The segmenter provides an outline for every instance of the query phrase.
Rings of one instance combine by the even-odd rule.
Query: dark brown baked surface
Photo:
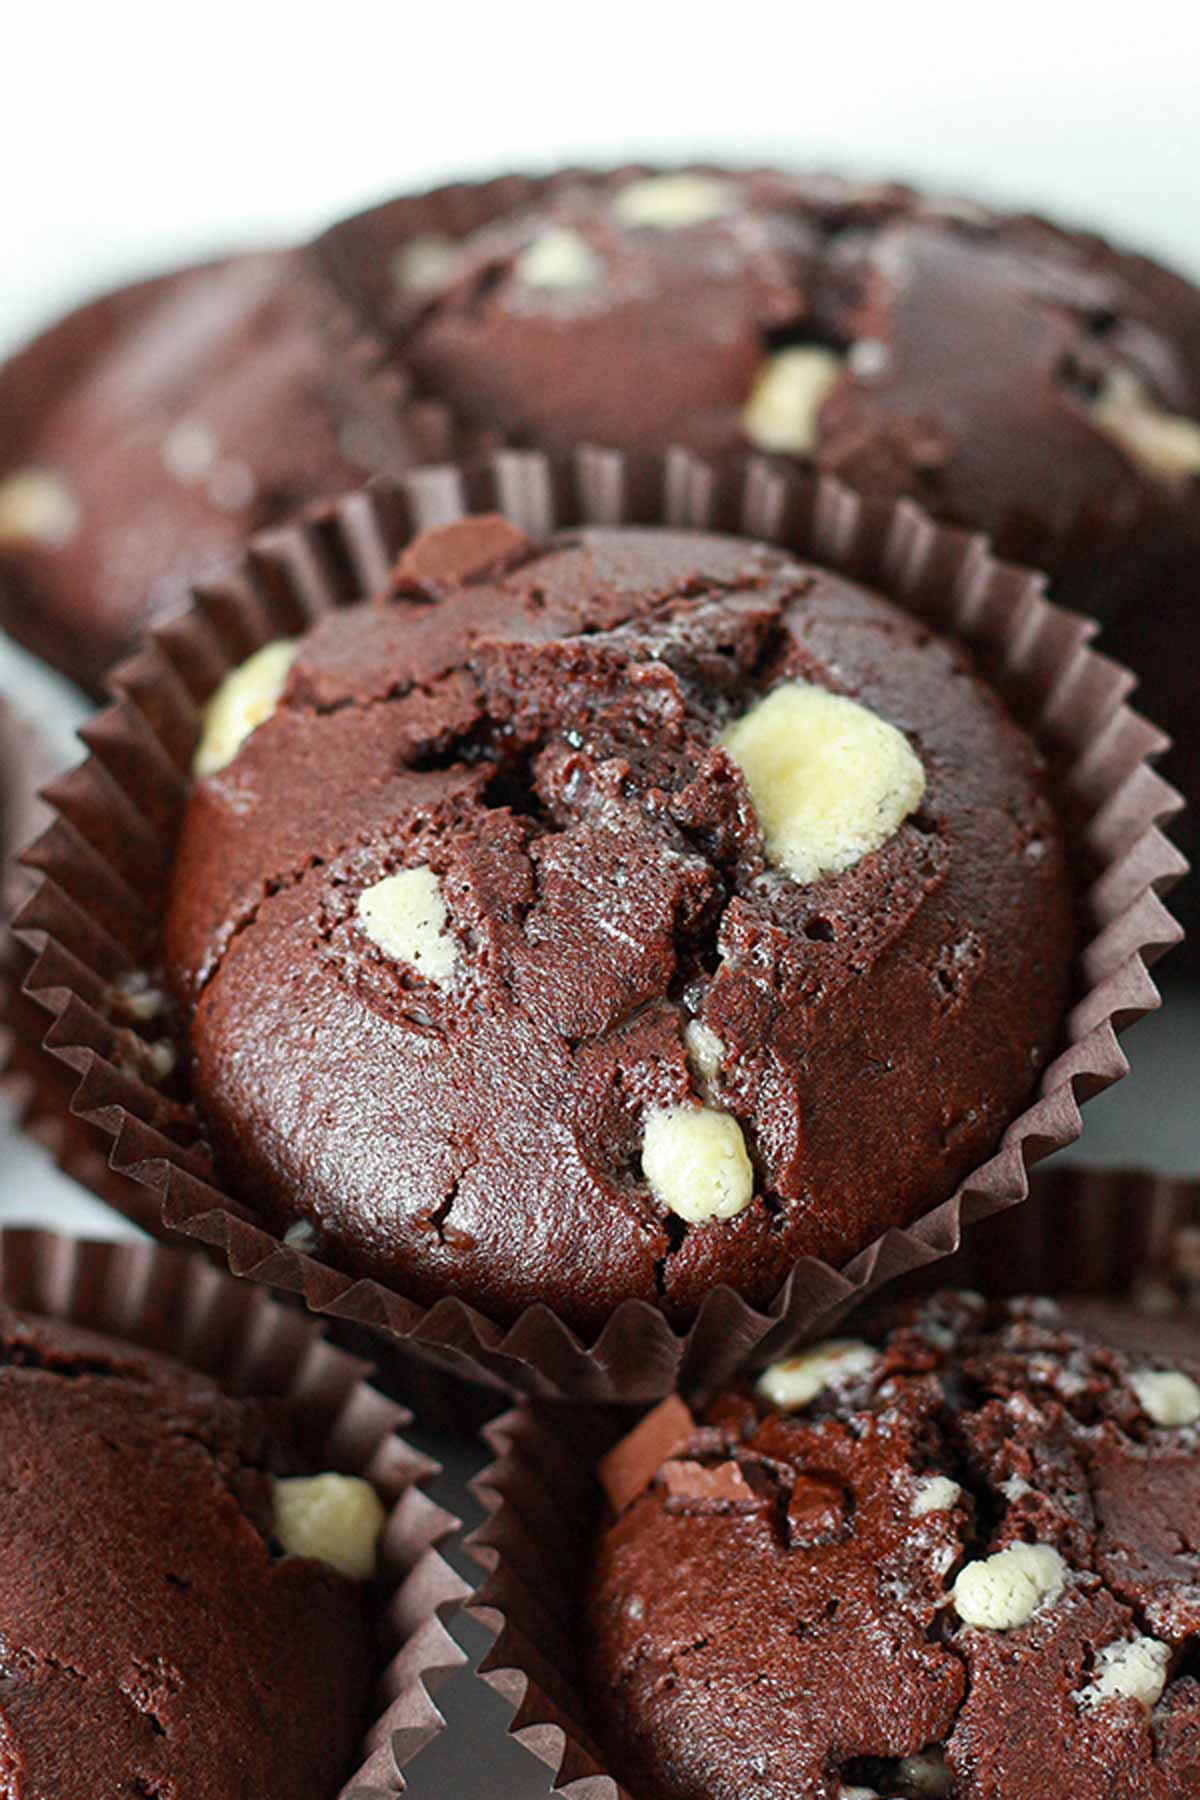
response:
[[[941,1294],[875,1338],[875,1356],[832,1351],[828,1381],[788,1413],[745,1391],[723,1395],[696,1421],[663,1408],[603,1471],[616,1501],[598,1540],[586,1611],[596,1732],[638,1800],[840,1800],[874,1794],[890,1800],[1181,1800],[1200,1791],[1200,1689],[1192,1647],[1200,1617],[1195,1544],[1200,1540],[1200,1335],[1182,1330],[1157,1347],[1141,1319],[1116,1350],[1089,1322],[1039,1300],[987,1306],[977,1296]]]
[[[331,1799],[351,1765],[364,1719],[370,1679],[370,1638],[361,1590],[322,1562],[280,1554],[272,1539],[272,1477],[297,1468],[269,1414],[259,1403],[227,1397],[209,1380],[137,1348],[0,1308],[0,1661],[0,1794],[31,1800],[87,1800],[120,1795],[134,1800]]]
[[[108,339],[92,347],[94,313],[85,308],[56,332],[55,366],[43,371],[41,408],[18,447],[5,443],[0,493],[0,566],[5,622],[15,636],[92,691],[149,626],[187,602],[192,587],[235,559],[251,533],[278,523],[317,498],[353,487],[388,462],[388,442],[350,400],[351,387],[312,306],[301,304],[302,265],[293,253],[250,254],[167,278]],[[76,371],[62,382],[58,362]]]
[[[374,316],[419,392],[446,403],[470,445],[506,440],[557,450],[590,440],[632,450],[678,443],[706,454],[775,446],[747,426],[747,404],[771,356],[796,347],[835,352],[841,374],[819,405],[802,461],[878,496],[914,495],[940,519],[991,533],[1002,554],[1056,569],[1079,604],[1104,617],[1127,586],[1146,579],[1145,563],[1184,528],[1195,546],[1200,495],[1200,434],[1194,438],[1190,475],[1168,476],[1106,428],[1096,404],[1110,377],[1139,384],[1151,405],[1200,427],[1200,295],[1186,283],[1082,233],[893,185],[762,172],[708,176],[710,212],[703,191],[629,209],[628,198],[654,185],[625,176],[561,182],[523,212],[497,218],[446,249],[438,278],[404,282],[410,265],[392,234],[405,213],[384,208],[347,228],[338,272],[354,303]]]
[[[186,1016],[191,1092],[223,1178],[276,1232],[301,1223],[304,1243],[339,1268],[376,1276],[425,1302],[453,1292],[503,1319],[542,1299],[584,1330],[596,1328],[625,1296],[642,1296],[684,1320],[719,1281],[765,1304],[803,1253],[838,1261],[942,1199],[990,1150],[1028,1097],[1057,1037],[1072,954],[1072,900],[1063,841],[1036,750],[957,647],[855,584],[744,541],[653,530],[589,530],[536,549],[501,521],[473,521],[421,539],[403,558],[390,596],[329,617],[302,643],[277,708],[223,769],[195,782],[181,835],[162,945],[169,980]],[[768,864],[748,785],[717,734],[765,694],[796,680],[861,701],[918,755],[928,784],[920,807],[853,867],[803,882]],[[754,1173],[754,1199],[733,1217],[687,1222],[652,1194],[641,1166],[648,1117],[705,1101],[738,1121]],[[439,946],[455,960],[448,983],[381,949],[363,929],[359,899],[378,883],[413,868],[432,872],[447,916]],[[724,1046],[720,1071],[706,1091],[684,1035],[698,1021]]]

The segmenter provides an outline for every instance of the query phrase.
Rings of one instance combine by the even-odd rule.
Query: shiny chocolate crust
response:
[[[1200,1690],[1192,1647],[1199,1622],[1194,1545],[1200,1532],[1200,1435],[1193,1420],[1164,1419],[1152,1380],[1168,1375],[1200,1397],[1200,1331],[1194,1322],[1156,1344],[1145,1320],[1115,1307],[1073,1314],[1040,1299],[987,1304],[977,1296],[944,1291],[878,1333],[874,1364],[837,1376],[794,1413],[776,1412],[746,1389],[722,1394],[686,1432],[643,1424],[638,1480],[623,1454],[623,1483],[599,1533],[583,1615],[595,1731],[616,1775],[642,1800],[867,1800],[1182,1800],[1200,1790]]]
[[[466,188],[379,208],[333,229],[315,250],[357,316],[369,319],[420,401],[444,406],[459,455],[503,440],[553,450],[590,440],[632,450],[678,443],[707,455],[772,445],[748,437],[743,413],[770,355],[797,346],[835,353],[842,371],[816,413],[813,445],[800,459],[875,496],[914,495],[939,520],[991,533],[1001,554],[1053,569],[1069,602],[1104,617],[1140,588],[1170,545],[1200,539],[1200,479],[1173,482],[1152,471],[1099,424],[1093,403],[1112,371],[1137,379],[1160,408],[1200,423],[1200,295],[1188,282],[1092,237],[1037,218],[919,194],[906,186],[769,172],[705,172],[715,194],[710,211],[657,227],[621,210],[642,172],[513,183],[507,210]],[[481,218],[463,238],[447,238],[432,265],[415,222]],[[574,245],[575,279],[562,264],[562,244]]]
[[[0,1793],[79,1800],[117,1794],[226,1800],[235,1793],[272,1795],[272,1800],[331,1800],[349,1770],[367,1711],[372,1655],[363,1591],[323,1563],[281,1554],[272,1537],[272,1477],[299,1467],[264,1403],[228,1397],[211,1380],[167,1359],[76,1328],[2,1309],[0,1315],[0,1526],[6,1550],[0,1596],[4,1678],[0,1701]]]
[[[595,1330],[624,1298],[637,1295],[684,1322],[718,1282],[766,1305],[801,1255],[843,1261],[886,1229],[930,1209],[988,1154],[1032,1090],[1059,1032],[1073,944],[1072,892],[1063,840],[1037,753],[959,648],[855,583],[742,540],[650,529],[580,530],[539,549],[502,521],[471,521],[416,541],[397,566],[390,594],[323,620],[302,642],[278,707],[223,770],[195,782],[179,840],[161,950],[185,1019],[190,1090],[220,1176],[279,1235],[298,1225],[315,1254],[428,1302],[452,1292],[504,1321],[540,1299],[581,1330]],[[854,697],[899,728],[923,762],[928,786],[920,809],[854,867],[803,886],[764,864],[760,829],[742,773],[715,741],[722,724],[783,680],[796,678]],[[712,1100],[740,1122],[754,1167],[756,1198],[734,1218],[688,1225],[652,1197],[640,1164],[647,1115],[702,1098],[683,1038],[698,1018],[724,1046]],[[388,876],[415,866],[434,871],[445,906],[456,971],[444,985],[384,953],[359,926],[358,896]]]
[[[0,378],[7,409],[0,449],[0,617],[14,636],[92,692],[102,691],[106,671],[138,642],[147,626],[186,603],[192,587],[235,559],[249,533],[278,523],[324,495],[340,492],[393,462],[395,429],[371,403],[323,333],[309,275],[293,253],[256,253],[173,274],[132,292],[128,305],[86,306],[35,343]],[[13,404],[12,388],[30,389],[26,405]]]

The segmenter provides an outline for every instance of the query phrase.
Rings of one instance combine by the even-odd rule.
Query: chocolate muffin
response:
[[[331,1800],[351,1765],[365,1718],[372,1658],[364,1588],[383,1511],[373,1490],[353,1478],[302,1476],[279,1422],[261,1402],[230,1398],[208,1379],[132,1346],[0,1308],[0,1526],[7,1551],[0,1591],[5,1674],[0,1702],[0,1786],[5,1794],[89,1800],[100,1794],[226,1800],[235,1794]]]
[[[1040,1299],[988,1305],[976,1295],[944,1292],[866,1340],[831,1341],[764,1372],[755,1389],[723,1394],[695,1420],[679,1400],[664,1402],[601,1466],[611,1505],[598,1540],[585,1612],[596,1728],[620,1777],[641,1800],[874,1800],[1045,1800],[1182,1800],[1200,1790],[1200,1689],[1192,1649],[1198,1622],[1196,1541],[1200,1520],[1200,1334],[1175,1332],[1168,1346],[1118,1348],[1091,1322]]]
[[[183,603],[193,585],[233,558],[250,532],[277,523],[317,497],[349,488],[390,461],[394,432],[326,341],[297,256],[264,252],[176,274],[148,287],[115,313],[87,307],[27,352],[26,385],[36,388],[23,417],[8,405],[0,471],[0,617],[14,636],[92,691],[101,691],[104,675],[154,621]]]
[[[465,450],[500,440],[557,450],[590,440],[631,450],[680,443],[708,455],[750,448],[798,459],[874,495],[915,495],[938,519],[991,533],[1001,554],[1053,570],[1065,584],[1061,597],[1105,617],[1127,592],[1145,593],[1147,570],[1170,545],[1200,540],[1200,293],[1167,271],[1043,220],[920,195],[907,187],[764,172],[672,172],[527,182],[515,211],[471,188],[428,199],[427,216],[484,215],[463,238],[412,233],[421,203],[397,201],[334,229],[316,249],[353,308],[370,319],[419,395],[445,404]]]
[[[764,1305],[804,1254],[839,1262],[945,1197],[992,1150],[1056,1046],[1074,941],[1068,856],[1037,751],[957,646],[852,581],[743,540],[657,529],[588,529],[536,546],[500,518],[474,518],[423,536],[407,549],[380,599],[326,617],[299,643],[268,645],[228,677],[208,707],[166,908],[161,960],[183,1022],[190,1096],[222,1179],[269,1228],[347,1272],[376,1276],[424,1304],[453,1293],[505,1321],[539,1300],[588,1333],[634,1296],[685,1322],[719,1282]]]
[[[19,1113],[55,1112],[75,1141],[84,1135],[74,1121],[66,1123],[70,1097],[78,1078],[40,1050],[48,1026],[45,1012],[19,990],[30,965],[31,955],[10,930],[10,922],[35,885],[32,875],[18,861],[19,854],[49,824],[49,815],[36,794],[57,770],[57,755],[45,735],[0,695],[0,1095],[10,1100]]]

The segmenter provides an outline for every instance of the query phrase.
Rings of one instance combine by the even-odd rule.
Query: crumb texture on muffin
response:
[[[0,1695],[0,1795],[85,1800],[117,1794],[167,1800],[227,1800],[235,1793],[271,1795],[273,1800],[331,1800],[352,1763],[364,1722],[372,1663],[362,1588],[325,1562],[287,1553],[275,1537],[274,1486],[300,1471],[282,1424],[263,1403],[226,1396],[213,1382],[164,1358],[62,1325],[2,1310],[0,1314],[0,1633],[4,1678]]]
[[[552,450],[591,440],[629,450],[680,444],[707,455],[749,449],[798,459],[875,495],[914,495],[942,520],[990,532],[1003,553],[1080,577],[1080,598],[1135,577],[1155,532],[1178,531],[1200,476],[1200,300],[1192,289],[1085,234],[890,183],[862,183],[779,172],[677,173],[562,180],[443,248],[436,268],[413,252],[422,280],[410,280],[407,254],[389,242],[405,214],[385,207],[345,229],[338,267],[349,303],[372,315],[419,392],[448,406],[466,446],[508,440]],[[380,293],[376,269],[393,261],[399,278]]]
[[[1194,1420],[1160,1420],[1145,1395],[1151,1375],[1200,1376],[1200,1334],[1194,1328],[1160,1347],[1145,1319],[1118,1350],[1097,1322],[1042,1300],[988,1305],[976,1295],[947,1292],[906,1310],[869,1345],[833,1345],[810,1354],[811,1381],[790,1388],[769,1371],[757,1388],[724,1393],[694,1419],[677,1399],[649,1415],[599,1466],[608,1501],[584,1609],[594,1726],[621,1779],[644,1800],[946,1800],[1182,1800],[1200,1791],[1200,1675],[1193,1650],[1200,1623],[1200,1436]]]
[[[542,1299],[588,1330],[633,1296],[685,1319],[720,1280],[765,1304],[802,1253],[840,1260],[950,1193],[1025,1102],[1055,1042],[1072,954],[1072,899],[1064,843],[1038,753],[957,647],[857,585],[746,541],[652,529],[584,530],[536,547],[499,518],[473,518],[428,534],[407,549],[387,594],[329,617],[252,682],[271,646],[229,676],[213,711],[223,749],[194,784],[177,852],[163,940],[165,971],[187,1026],[187,1076],[222,1177],[280,1232],[308,1219],[316,1253],[428,1299],[450,1290],[504,1318]]]

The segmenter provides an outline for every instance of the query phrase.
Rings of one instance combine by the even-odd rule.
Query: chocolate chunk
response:
[[[745,1514],[757,1511],[767,1503],[764,1495],[756,1493],[749,1485],[737,1463],[729,1460],[713,1467],[694,1461],[668,1461],[659,1472],[667,1491],[667,1511],[685,1513],[728,1512]]]
[[[653,1409],[597,1465],[597,1474],[615,1514],[621,1513],[654,1479],[662,1465],[686,1445],[694,1430],[694,1420],[688,1408],[678,1396],[670,1396]]]
[[[448,525],[428,530],[415,539],[396,562],[392,582],[395,593],[415,591],[436,593],[493,576],[517,564],[532,552],[533,547],[526,535],[500,515],[492,514],[465,518]]]

